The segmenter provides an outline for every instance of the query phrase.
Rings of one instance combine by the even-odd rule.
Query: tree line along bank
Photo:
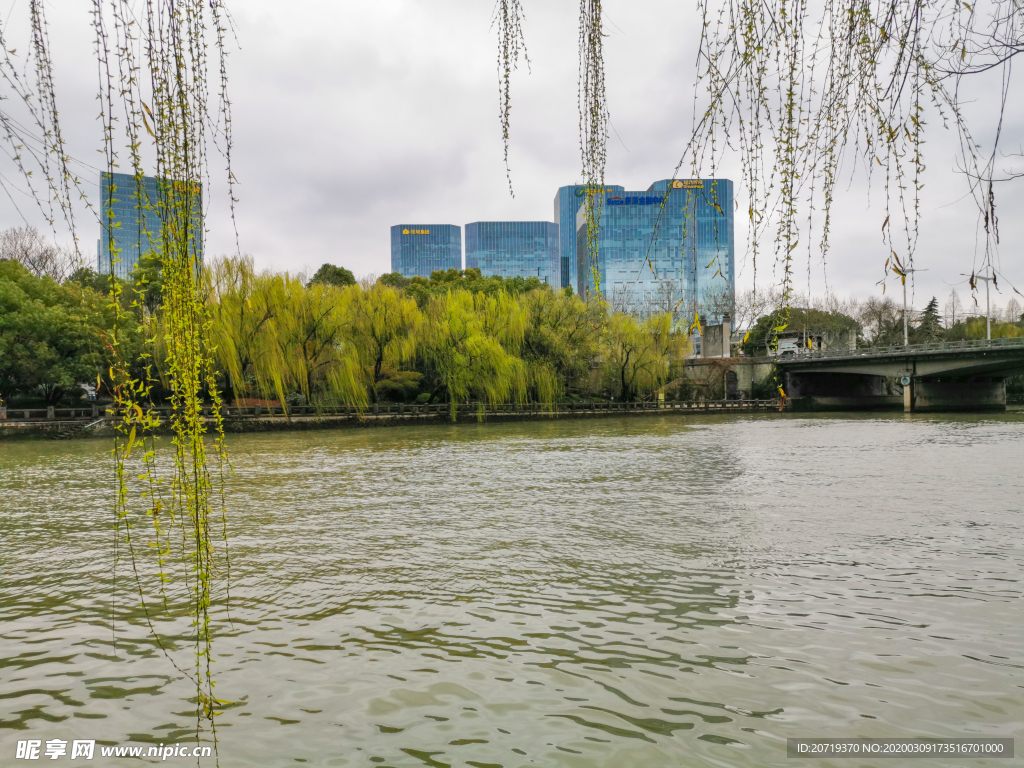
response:
[[[597,300],[584,301],[570,291],[556,292],[536,278],[483,277],[478,270],[449,270],[411,279],[392,273],[359,284],[347,269],[325,264],[312,278],[256,270],[250,257],[210,260],[200,276],[206,299],[208,344],[217,368],[216,384],[226,401],[253,400],[366,406],[372,402],[552,402],[579,399],[640,400],[681,377],[683,363],[692,351],[687,320],[668,312],[638,318]],[[99,399],[106,395],[116,313],[112,304],[110,278],[82,268],[60,282],[15,260],[0,261],[0,395],[4,402],[42,400],[51,405],[81,398],[83,384],[97,385]],[[143,258],[130,280],[119,281],[122,317],[115,336],[139,380],[152,383],[151,396],[158,401],[168,396],[162,326],[160,264],[155,258]],[[791,309],[789,323],[858,333],[861,343],[885,344],[902,324],[902,316],[883,317],[871,341],[863,338],[861,321],[839,310]],[[972,319],[943,329],[932,302],[914,324],[915,339],[968,338],[984,336],[984,320]],[[770,312],[755,320],[738,351],[757,354],[782,317]],[[995,323],[997,335],[1024,335],[1019,323]],[[686,384],[673,387],[684,397]]]

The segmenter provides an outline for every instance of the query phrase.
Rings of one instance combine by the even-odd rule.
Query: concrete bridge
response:
[[[1012,338],[865,349],[809,352],[780,359],[776,362],[793,410],[859,410],[902,407],[906,412],[919,411],[980,410],[1003,411],[1006,406],[1006,377],[1024,374],[1024,338]]]

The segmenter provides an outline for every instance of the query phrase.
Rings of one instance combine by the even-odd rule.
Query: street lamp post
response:
[[[904,346],[908,346],[909,342],[908,313],[907,300],[906,277],[902,277],[903,291],[904,306],[903,319],[904,341]]]
[[[987,340],[991,340],[991,328],[990,305],[989,282],[994,281],[994,276],[976,276],[976,280],[984,280],[986,287],[986,336]]]

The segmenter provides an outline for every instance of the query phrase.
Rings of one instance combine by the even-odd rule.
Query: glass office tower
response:
[[[462,270],[462,238],[461,227],[454,225],[420,224],[399,224],[391,227],[391,270],[407,277],[420,276],[429,278],[432,271],[452,269]]]
[[[642,316],[670,310],[691,317],[695,311],[702,313],[702,322],[719,322],[721,313],[731,307],[734,296],[735,262],[732,181],[719,179],[658,181],[645,192],[606,193],[600,211],[597,274],[600,292],[613,308]],[[578,290],[583,297],[599,292],[587,248],[585,220],[581,209],[577,213],[576,230]]]
[[[559,244],[560,266],[557,283],[551,282],[557,290],[572,286],[574,292],[578,289],[576,230],[576,216],[581,206],[585,201],[586,185],[570,185],[559,188],[554,199],[554,221],[559,231]],[[625,188],[610,184],[603,189],[609,194],[623,194]]]
[[[466,268],[478,268],[484,276],[517,277],[535,277],[558,288],[560,267],[558,227],[553,222],[475,222],[466,225]]]
[[[128,279],[142,257],[149,251],[161,253],[163,238],[177,236],[175,222],[168,220],[166,228],[162,211],[172,211],[177,198],[184,207],[192,206],[192,215],[184,224],[180,236],[188,238],[197,262],[201,262],[203,247],[202,185],[195,183],[187,192],[184,183],[150,176],[139,177],[129,174],[103,172],[100,176],[101,212],[101,233],[97,248],[97,273],[109,275],[112,270],[117,277]]]

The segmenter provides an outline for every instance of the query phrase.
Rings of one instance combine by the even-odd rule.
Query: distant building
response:
[[[178,237],[187,238],[198,262],[202,260],[203,245],[202,186],[196,183],[187,195],[184,183],[155,177],[144,176],[140,178],[130,174],[104,172],[100,174],[101,233],[97,249],[97,273],[109,275],[112,270],[117,277],[128,279],[144,254],[150,251],[162,255],[164,240]],[[186,218],[173,215],[176,201],[192,208],[192,215]],[[173,222],[182,218],[183,224],[179,229]]]
[[[432,271],[452,269],[462,270],[462,243],[461,228],[455,225],[421,224],[400,224],[391,227],[391,270],[407,277],[421,276],[429,277]]]
[[[598,240],[597,281],[587,248],[586,221],[581,207],[576,214],[577,291],[583,296],[599,293],[616,309],[642,315],[671,310],[689,316],[699,310],[703,322],[720,322],[722,313],[730,311],[734,297],[735,263],[732,181],[722,179],[659,180],[643,192],[613,190],[605,193],[600,210]]]
[[[466,241],[465,256],[466,268],[479,268],[483,276],[517,277],[535,277],[555,287],[559,286],[559,274],[560,266],[558,245],[559,241],[557,225],[550,222],[537,221],[515,222],[474,222],[465,226]]]
[[[559,237],[559,281],[551,283],[559,290],[570,286],[578,292],[576,225],[576,215],[586,198],[586,185],[570,185],[559,188],[554,199],[554,221],[558,229]],[[625,189],[620,186],[610,185],[603,188],[607,193],[621,195]]]

